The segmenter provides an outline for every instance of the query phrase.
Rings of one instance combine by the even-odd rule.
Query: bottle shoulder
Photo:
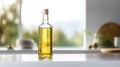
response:
[[[48,23],[46,24],[43,23],[39,25],[39,28],[52,28],[52,25]]]

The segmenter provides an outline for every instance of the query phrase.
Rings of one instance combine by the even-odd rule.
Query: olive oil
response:
[[[51,59],[52,57],[52,28],[40,28],[39,31],[39,45],[38,49],[41,49],[38,51],[39,53],[38,55],[40,59],[48,58]]]
[[[52,25],[49,24],[48,15],[48,9],[44,9],[43,12],[43,21],[41,25],[39,26],[38,33],[38,56],[39,60],[45,59],[48,58],[46,59],[51,59],[52,57]]]

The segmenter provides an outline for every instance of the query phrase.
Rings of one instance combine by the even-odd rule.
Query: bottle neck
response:
[[[49,23],[49,19],[48,14],[44,14],[43,12],[43,22],[41,23],[48,24]]]

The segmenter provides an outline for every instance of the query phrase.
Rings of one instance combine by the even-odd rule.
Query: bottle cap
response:
[[[48,14],[48,9],[45,9],[43,10],[44,14]]]

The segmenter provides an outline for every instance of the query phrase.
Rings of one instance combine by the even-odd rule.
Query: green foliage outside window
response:
[[[74,34],[74,36],[70,39],[69,40],[61,29],[57,29],[57,30],[53,32],[53,46],[58,47],[58,46],[61,47],[71,47],[75,46],[73,47],[78,46],[82,46],[83,44],[83,35],[79,33],[78,32]],[[38,41],[38,35],[37,30],[30,31],[26,30],[25,30],[23,34],[24,34],[24,38],[27,39],[33,39],[36,43],[37,45]]]
[[[2,10],[3,10],[3,14],[0,15],[0,46],[5,46],[10,45],[15,46],[16,42],[16,40],[18,37],[18,25],[19,21],[18,23],[19,17],[19,13],[18,6],[19,2],[18,1],[20,0],[16,0],[16,2],[11,5],[7,8],[3,7]],[[53,45],[56,46],[60,46],[58,47],[63,46],[65,47],[68,46],[66,47],[71,46],[69,47],[74,46],[82,46],[83,44],[83,34],[82,34],[78,32],[77,32],[69,39],[67,38],[63,31],[64,30],[58,29],[54,31],[53,34]],[[36,43],[37,45],[38,41],[38,30],[34,30],[28,31],[29,30],[24,30],[23,33],[23,38],[28,39],[33,39]]]
[[[9,8],[3,7],[2,7],[1,11],[3,11],[3,12],[0,16],[0,46],[4,46],[11,45],[15,46],[15,43],[18,36],[18,22],[17,22],[19,17],[18,8],[17,7],[19,2],[17,1],[19,0],[16,0],[16,2],[8,7]]]

